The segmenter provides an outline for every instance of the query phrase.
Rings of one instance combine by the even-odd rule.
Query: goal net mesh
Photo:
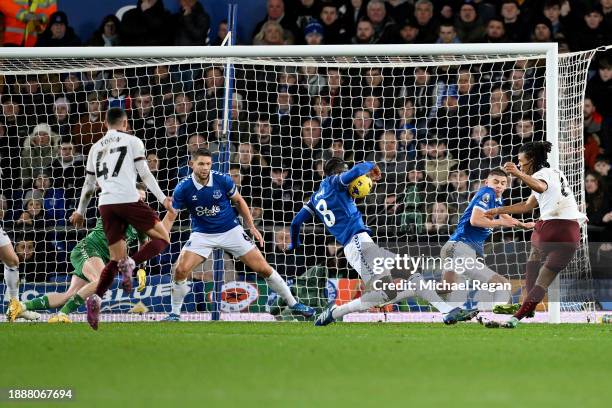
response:
[[[519,147],[527,141],[546,140],[545,107],[546,66],[544,54],[400,57],[211,58],[0,59],[2,114],[0,127],[3,224],[20,257],[20,296],[23,301],[50,292],[66,292],[73,279],[75,245],[94,229],[98,215],[94,198],[87,213],[87,229],[74,230],[66,220],[78,201],[86,156],[92,144],[104,135],[104,112],[110,107],[123,107],[129,114],[131,131],[146,143],[148,164],[164,190],[170,195],[179,180],[190,175],[189,153],[202,146],[212,150],[215,170],[229,172],[250,207],[257,226],[265,237],[264,256],[290,284],[300,301],[319,309],[334,299],[339,304],[359,296],[364,288],[357,274],[348,267],[341,246],[316,222],[303,225],[303,246],[295,252],[287,252],[290,222],[322,180],[324,160],[338,156],[351,163],[375,160],[384,174],[368,197],[357,201],[376,242],[396,254],[435,256],[453,232],[460,216],[490,170],[516,158]],[[249,268],[225,255],[223,273],[214,274],[212,259],[194,270],[183,308],[185,319],[209,319],[214,306],[215,290],[220,289],[222,319],[293,319],[283,303]],[[103,300],[103,313],[108,320],[155,319],[170,311],[171,270],[190,234],[190,221],[184,213],[173,226],[170,248],[146,265],[147,287],[125,294],[116,282]],[[583,206],[582,104],[591,52],[559,56],[559,137],[554,149],[558,149],[559,162],[579,202]],[[505,229],[495,231],[485,247],[487,265],[513,282],[513,302],[521,301],[521,281],[529,248],[529,232]],[[561,304],[563,310],[583,313],[593,307],[591,281],[584,234],[583,247],[561,278]],[[387,316],[426,316],[431,309],[424,301],[413,298],[361,316],[366,319],[380,319],[381,311]],[[504,197],[507,204],[527,199],[530,191],[513,179]],[[227,64],[234,66],[227,133],[224,129]],[[440,279],[441,271],[434,267],[421,270],[426,279]],[[149,193],[148,202],[164,216],[160,206]],[[467,302],[478,303],[478,294],[471,293]]]

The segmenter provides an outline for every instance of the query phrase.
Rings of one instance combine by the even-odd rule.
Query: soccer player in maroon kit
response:
[[[144,143],[135,136],[125,133],[129,127],[126,113],[119,108],[110,108],[106,115],[106,125],[109,130],[104,137],[93,145],[89,153],[86,167],[87,173],[78,208],[70,217],[70,222],[77,227],[83,226],[84,215],[97,183],[101,189],[99,196],[99,211],[103,221],[104,232],[109,244],[110,261],[102,271],[95,294],[87,299],[87,320],[94,331],[98,327],[101,299],[112,284],[117,272],[122,272],[122,288],[128,292],[132,290],[132,275],[136,265],[154,257],[163,251],[170,243],[169,233],[160,221],[157,213],[141,200],[136,185],[138,174],[149,189],[169,212],[173,212],[172,200],[163,193],[147,165]],[[128,257],[125,235],[128,224],[137,230],[146,234],[150,239],[132,258]]]
[[[521,147],[518,154],[519,167],[510,161],[503,166],[505,170],[531,188],[532,194],[525,202],[489,210],[484,214],[490,218],[500,214],[518,214],[531,212],[538,206],[540,210],[540,218],[536,223],[531,239],[532,247],[526,266],[526,275],[525,279],[526,295],[520,308],[507,322],[501,323],[490,321],[486,322],[486,327],[497,327],[514,328],[522,318],[533,315],[536,307],[544,297],[547,289],[557,276],[571,261],[580,244],[580,224],[586,221],[586,216],[580,212],[574,196],[562,171],[551,169],[547,159],[552,147],[551,142],[528,142]]]

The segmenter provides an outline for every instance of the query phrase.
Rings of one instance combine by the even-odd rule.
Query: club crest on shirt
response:
[[[222,196],[222,195],[221,191],[217,189],[213,193],[213,198],[217,200],[221,198]]]
[[[483,202],[488,204],[490,200],[490,195],[487,193],[485,193],[482,198],[482,200]]]
[[[197,201],[198,197],[197,199],[197,195],[193,195],[192,197],[192,201]]]

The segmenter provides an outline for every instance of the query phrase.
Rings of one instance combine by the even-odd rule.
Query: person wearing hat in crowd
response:
[[[572,37],[573,41],[572,47],[572,51],[580,51],[587,50],[610,44],[612,38],[612,34],[608,28],[604,26],[604,16],[601,7],[597,6],[587,9],[583,16],[583,22],[581,22],[581,27],[578,34]]]
[[[88,45],[93,46],[117,46],[122,45],[122,38],[121,21],[113,14],[109,14],[103,18],[101,23],[97,30],[94,33],[89,41]]]
[[[36,45],[38,47],[60,47],[79,46],[81,45],[81,41],[75,33],[73,28],[69,26],[67,16],[63,11],[57,11],[50,16],[49,23],[43,33],[38,38]]]
[[[21,170],[22,188],[28,188],[31,184],[35,170],[40,170],[48,168],[56,156],[60,139],[59,135],[55,134],[47,123],[41,123],[36,125],[28,137],[25,138],[20,156],[21,156]]]
[[[521,11],[518,2],[515,0],[502,0],[501,5],[500,12],[503,19],[504,27],[505,25],[506,36],[510,42],[521,42],[524,38],[524,23],[521,17]]]
[[[535,21],[535,24],[533,25],[531,39],[532,42],[553,42],[553,34],[551,22],[546,17],[541,17]]]
[[[457,19],[455,23],[459,39],[464,43],[470,43],[477,42],[484,36],[485,32],[482,20],[479,17],[475,6],[473,2],[469,0],[463,2],[460,8]]]
[[[319,16],[319,20],[323,26],[325,42],[327,44],[346,44],[350,43],[350,37],[346,28],[344,22],[341,18],[338,8],[338,6],[334,1],[326,0],[321,5],[321,10]]]
[[[317,19],[311,19],[306,25],[304,29],[304,37],[306,45],[320,45],[323,43],[324,35],[324,31],[323,27]]]

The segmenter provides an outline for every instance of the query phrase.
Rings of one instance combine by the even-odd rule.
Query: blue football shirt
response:
[[[450,237],[450,241],[459,241],[464,242],[469,245],[479,254],[483,254],[484,250],[484,241],[487,240],[492,232],[491,228],[476,227],[471,225],[470,220],[474,207],[478,207],[484,211],[503,206],[503,198],[497,198],[494,189],[487,186],[480,188],[469,204],[459,221],[455,233]]]
[[[347,244],[354,235],[363,232],[371,233],[371,231],[364,223],[363,218],[354,201],[350,196],[347,189],[347,185],[343,184],[339,174],[325,178],[322,182],[317,192],[313,194],[305,207],[312,215],[316,215],[324,224],[326,228],[343,246]]]
[[[192,231],[209,234],[213,234],[225,232],[239,225],[237,213],[230,200],[237,192],[237,188],[229,175],[217,172],[212,170],[207,185],[202,185],[197,182],[193,174],[180,182],[176,187],[173,194],[173,207],[178,210],[187,209],[190,215]]]

